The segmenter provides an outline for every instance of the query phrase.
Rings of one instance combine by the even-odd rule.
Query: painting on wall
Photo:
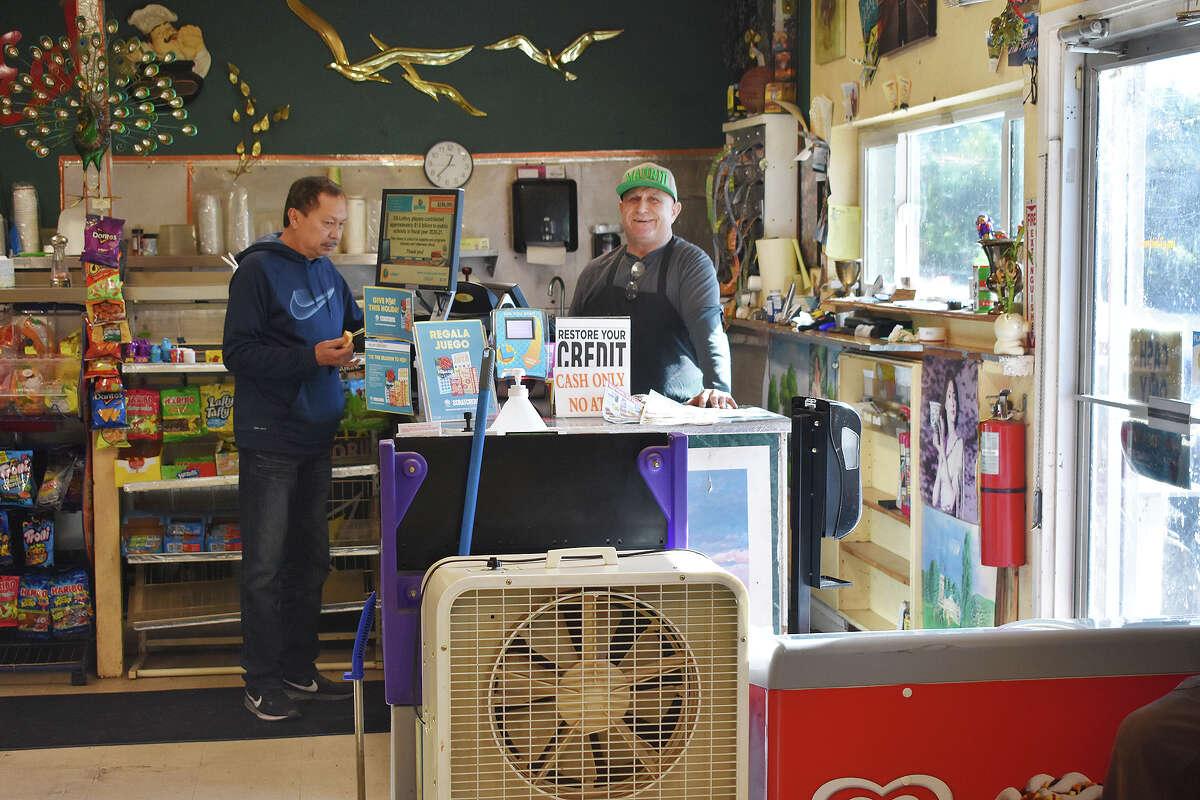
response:
[[[813,4],[814,13],[813,44],[815,64],[824,64],[845,56],[845,0],[817,0]]]
[[[812,344],[784,336],[771,336],[768,350],[767,385],[765,407],[769,412],[790,415],[790,398],[794,396],[806,396],[836,399],[837,387],[837,356],[841,348]]]
[[[879,54],[885,55],[907,45],[932,36],[936,35],[936,22],[937,0],[878,0],[878,20]]]
[[[996,568],[981,566],[980,561],[980,528],[926,506],[923,513],[922,536],[922,623],[924,628],[947,628],[990,627],[994,625],[995,613]]]
[[[750,621],[755,626],[772,627],[777,604],[774,557],[772,549],[770,451],[766,446],[695,448],[688,452],[688,547],[705,554],[734,575],[746,586],[750,599]]]
[[[920,484],[922,501],[927,508],[935,508],[968,523],[977,524],[979,520],[978,497],[976,488],[975,467],[978,454],[978,362],[969,359],[928,357],[923,360],[921,379]]]

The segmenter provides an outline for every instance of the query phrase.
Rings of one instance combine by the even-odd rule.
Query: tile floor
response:
[[[175,743],[0,751],[0,799],[5,800],[42,800],[49,797],[76,800],[250,800],[357,800],[355,737],[351,734],[341,735],[216,742]],[[22,674],[0,676],[0,725],[3,721],[3,697],[30,694],[163,690],[241,685],[240,676],[192,678],[98,679],[92,676],[87,687],[72,687],[64,674]],[[379,733],[365,736],[366,796],[370,800],[390,798],[389,734]]]

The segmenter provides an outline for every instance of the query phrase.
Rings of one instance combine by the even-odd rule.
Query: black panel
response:
[[[557,548],[605,544],[627,550],[665,548],[667,522],[636,466],[637,455],[646,447],[668,445],[667,434],[489,435],[484,451],[471,554],[540,553]],[[430,470],[397,531],[397,570],[422,571],[441,558],[457,554],[471,437],[397,438],[395,450],[421,453]]]

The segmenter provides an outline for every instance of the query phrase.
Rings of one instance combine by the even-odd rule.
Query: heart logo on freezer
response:
[[[905,775],[882,786],[868,779],[856,777],[847,777],[830,780],[817,789],[811,800],[953,800],[953,794],[947,784],[939,779],[928,775]],[[860,792],[871,792],[866,794]]]

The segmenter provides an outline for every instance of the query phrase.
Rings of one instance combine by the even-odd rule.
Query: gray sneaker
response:
[[[330,680],[319,674],[302,681],[283,679],[284,691],[288,697],[297,700],[342,700],[349,699],[353,694],[353,687],[351,682],[337,682]]]
[[[284,690],[276,689],[259,692],[253,691],[247,688],[244,692],[244,707],[260,719],[267,721],[280,721],[301,716],[300,710]]]

